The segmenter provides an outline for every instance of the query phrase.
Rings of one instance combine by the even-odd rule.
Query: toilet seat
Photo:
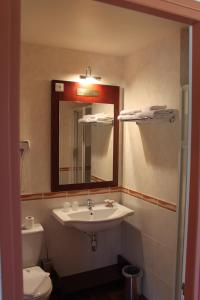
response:
[[[48,277],[44,279],[44,280],[39,286],[36,291],[34,295],[24,295],[24,300],[32,300],[30,299],[36,300],[43,299],[47,299],[50,294],[51,294],[52,290],[52,286],[51,279]],[[36,267],[32,267],[24,269],[24,270],[28,270],[29,272],[34,271],[34,272],[36,271],[40,273],[46,273],[38,266],[34,266]]]

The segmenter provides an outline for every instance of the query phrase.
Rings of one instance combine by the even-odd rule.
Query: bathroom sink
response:
[[[95,205],[90,212],[87,206],[80,206],[77,211],[70,210],[66,212],[61,208],[53,210],[53,215],[62,225],[67,226],[73,227],[81,231],[86,232],[94,232],[103,231],[111,228],[121,223],[125,217],[132,215],[134,211],[122,205],[115,203],[113,207],[106,207],[105,204],[101,204]]]

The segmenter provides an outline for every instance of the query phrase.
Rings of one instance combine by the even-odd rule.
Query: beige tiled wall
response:
[[[170,202],[177,203],[178,185],[178,166],[179,144],[179,115],[174,123],[162,122],[154,124],[147,124],[137,125],[131,122],[124,123],[123,170],[123,186],[158,198],[164,199]],[[165,104],[170,108],[179,109],[180,91],[180,31],[174,33],[165,38],[143,48],[126,58],[125,63],[125,83],[124,108],[128,109],[130,108],[139,109],[151,105],[161,105]]]
[[[99,268],[117,263],[117,255],[121,253],[121,227],[119,226],[108,231],[100,233],[99,232],[97,237],[98,247],[96,252],[91,252],[91,246],[89,237],[83,233],[75,229],[65,226],[67,227],[62,226],[52,215],[52,209],[62,207],[65,201],[73,202],[74,201],[78,201],[80,205],[85,205],[88,197],[96,203],[101,202],[108,197],[118,201],[120,200],[120,193],[114,193],[110,194],[108,188],[108,193],[83,196],[56,198],[27,201],[22,201],[22,224],[26,215],[31,215],[35,217],[35,222],[39,222],[43,225],[45,232],[45,238],[48,250],[49,258],[52,259],[54,266],[60,276],[65,276],[87,271],[93,269]],[[45,248],[42,252],[42,257],[46,257]]]
[[[132,217],[128,217],[126,223],[123,224],[122,231],[122,253],[131,263],[140,267],[144,270],[144,282],[143,291],[145,296],[150,300],[173,300],[172,296],[174,291],[176,262],[176,246],[177,236],[176,231],[177,221],[177,217],[176,213],[158,206],[141,200],[129,195],[122,194],[122,203],[127,206],[135,210],[135,215]]]
[[[172,300],[174,291],[176,260],[176,249],[177,235],[176,212],[171,211],[146,202],[129,195],[123,194],[122,198],[123,204],[135,209],[135,215],[129,218],[122,228],[122,254],[132,263],[141,267],[144,271],[144,284],[143,288],[144,294],[149,300]],[[135,123],[124,123],[123,166],[123,186],[154,197],[166,200],[176,205],[178,197],[178,175],[179,153],[179,117],[178,114],[175,123],[162,122],[153,124],[136,125]],[[179,109],[180,93],[180,49],[179,45],[180,41],[180,34],[178,31],[166,38],[144,48],[134,53],[125,60],[125,85],[124,108],[141,108],[147,106],[156,104],[161,105],[166,104],[169,108]]]
[[[112,192],[108,191],[101,194],[91,194],[80,196],[68,196],[60,198],[53,198],[28,201],[22,201],[22,224],[25,216],[32,215],[35,217],[35,222],[40,222],[43,226],[45,230],[45,238],[49,256],[52,260],[55,268],[60,276],[65,276],[82,272],[114,264],[117,262],[117,255],[121,254],[128,259],[131,263],[140,267],[144,270],[144,277],[143,294],[150,300],[173,300],[172,296],[174,289],[174,284],[176,253],[176,213],[172,211],[147,202],[122,192]],[[88,197],[93,199],[96,204],[107,198],[113,199],[122,203],[122,204],[135,210],[134,217],[128,217],[125,222],[109,231],[98,233],[98,248],[96,253],[92,252],[89,238],[83,233],[71,228],[62,226],[54,218],[51,213],[52,209],[61,207],[66,200],[70,202],[78,201],[80,205],[84,205]],[[45,257],[46,253],[43,248],[42,257]]]

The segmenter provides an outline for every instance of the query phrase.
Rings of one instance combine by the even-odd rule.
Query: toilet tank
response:
[[[23,229],[22,232],[22,250],[23,264],[23,268],[25,268],[35,266],[38,264],[40,256],[42,245],[43,240],[44,230],[41,224],[34,224],[33,228],[31,229]]]

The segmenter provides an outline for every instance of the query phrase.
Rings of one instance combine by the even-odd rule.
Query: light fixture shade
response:
[[[101,77],[99,76],[93,76],[92,74],[91,67],[89,66],[87,67],[86,68],[84,76],[83,74],[80,75],[80,79],[82,80],[86,80],[87,82],[91,82],[91,83],[96,81],[100,81],[101,79]]]

